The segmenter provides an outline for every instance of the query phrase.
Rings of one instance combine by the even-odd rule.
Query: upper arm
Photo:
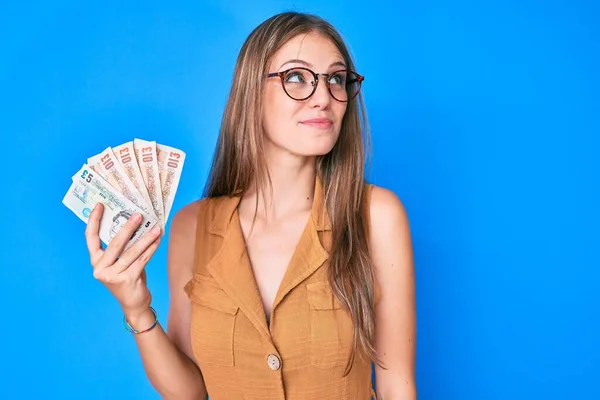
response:
[[[385,369],[376,365],[375,369],[377,390],[384,398],[394,398],[411,399],[416,398],[415,379],[416,325],[414,263],[411,237],[408,218],[404,206],[394,193],[386,189],[374,186],[371,193],[370,212],[371,229],[369,238],[375,278],[380,290],[379,300],[375,309],[375,347]]]
[[[197,221],[200,203],[195,202],[187,205],[177,212],[172,219],[168,251],[168,281],[170,298],[167,328],[167,334],[175,345],[192,360],[194,359],[191,347],[190,330],[191,303],[184,290],[186,283],[193,277],[194,271],[195,244]]]

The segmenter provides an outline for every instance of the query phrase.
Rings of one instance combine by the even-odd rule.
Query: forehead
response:
[[[332,40],[326,36],[313,32],[309,32],[311,33],[298,35],[288,41],[277,51],[272,60],[271,64],[272,68],[279,68],[281,64],[293,59],[299,59],[308,62],[316,67],[325,68],[336,61],[345,61],[340,52]]]

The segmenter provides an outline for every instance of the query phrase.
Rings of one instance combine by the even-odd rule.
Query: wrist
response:
[[[124,314],[125,322],[129,324],[132,329],[140,331],[140,330],[144,330],[152,326],[156,320],[156,316],[154,312],[150,306],[142,309],[134,310],[124,310]]]
[[[148,293],[145,297],[144,301],[140,305],[135,307],[131,307],[125,306],[121,303],[121,308],[124,316],[129,323],[134,324],[140,319],[144,320],[148,318],[149,314],[154,320],[151,306],[152,300],[152,296]]]

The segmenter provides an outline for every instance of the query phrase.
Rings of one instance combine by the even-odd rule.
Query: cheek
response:
[[[295,124],[295,117],[301,107],[301,103],[296,102],[291,99],[281,90],[271,90],[266,91],[263,119],[263,123],[267,136],[273,139],[282,135],[294,128]]]
[[[337,121],[341,124],[341,122],[345,114],[347,107],[347,103],[344,103],[336,102],[334,106],[333,107],[334,112],[336,116]]]

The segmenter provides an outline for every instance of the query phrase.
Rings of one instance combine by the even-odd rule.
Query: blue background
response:
[[[1,3],[0,8],[0,126],[3,168],[0,296],[2,315],[0,334],[0,397],[10,399],[159,399],[147,381],[132,337],[123,329],[119,305],[93,277],[84,240],[84,224],[60,203],[72,176],[89,156],[138,136],[184,149],[188,156],[173,213],[201,195],[237,53],[250,30],[273,13],[290,9],[317,12],[334,23],[348,40],[360,72],[366,76],[364,91],[373,133],[374,149],[371,181],[396,191],[408,209],[413,229],[418,289],[418,387],[421,399],[600,399],[600,256],[600,157],[600,79],[600,5],[593,1],[418,1],[396,2],[292,1],[232,2],[98,2]],[[155,306],[164,325],[167,311],[166,246],[164,242],[147,268]]]

